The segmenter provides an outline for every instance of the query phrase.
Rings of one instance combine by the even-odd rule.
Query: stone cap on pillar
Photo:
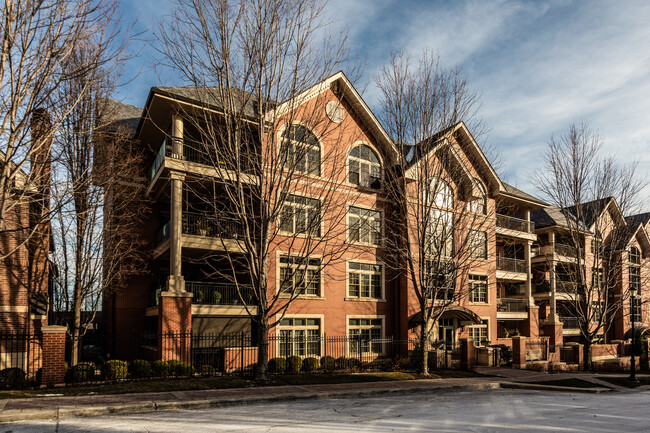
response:
[[[192,292],[180,291],[164,291],[160,293],[161,298],[162,297],[185,297],[189,298],[193,297],[194,294]]]
[[[44,333],[63,333],[67,332],[67,326],[51,325],[47,325],[49,326],[44,326],[41,328],[41,332]]]

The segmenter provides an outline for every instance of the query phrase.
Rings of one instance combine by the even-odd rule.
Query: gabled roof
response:
[[[407,171],[408,175],[413,176],[418,162],[423,159],[429,157],[432,153],[437,151],[438,148],[448,137],[453,135],[458,137],[458,142],[468,145],[467,149],[468,153],[473,153],[479,165],[483,170],[477,170],[488,178],[497,191],[503,190],[503,186],[496,172],[491,165],[463,121],[461,121],[456,124],[441,131],[435,134],[430,138],[422,142],[415,146],[413,159],[410,162]],[[463,164],[459,161],[462,166]]]
[[[633,238],[637,238],[642,247],[643,251],[645,252],[644,256],[646,256],[650,250],[650,239],[646,230],[641,222],[636,222],[638,223],[628,225],[622,228],[625,232],[625,237],[623,238],[625,247],[627,247]]]
[[[549,204],[545,202],[540,199],[529,194],[507,183],[503,182],[504,190],[502,193],[504,195],[513,196],[512,197],[524,200],[533,202],[543,206],[549,206]]]
[[[150,91],[163,95],[186,102],[203,104],[210,108],[219,110],[224,108],[224,102],[220,95],[228,88],[214,86],[210,87],[197,88],[196,86],[184,86],[182,87],[174,86],[172,87],[153,87]],[[275,102],[262,99],[266,104],[260,104],[257,96],[249,92],[232,87],[229,91],[235,99],[236,107],[237,108],[244,104],[244,115],[251,118],[260,116],[265,112],[267,108],[275,106]]]
[[[583,216],[583,222],[587,228],[591,228],[596,223],[598,219],[614,200],[614,197],[604,197],[606,198],[599,199],[584,203],[580,206]],[[572,206],[565,209],[577,218],[577,206]]]
[[[632,226],[636,224],[641,224],[644,226],[646,226],[650,220],[650,212],[646,212],[648,213],[643,213],[629,216],[625,217],[626,223]]]
[[[106,115],[108,124],[107,129],[114,131],[120,130],[120,132],[126,133],[134,135],[136,131],[142,115],[143,109],[138,107],[113,100],[110,100],[106,102],[108,103]]]
[[[552,205],[541,209],[539,209],[531,212],[530,218],[535,224],[536,229],[553,226],[558,226],[568,228],[565,215],[561,208]]]

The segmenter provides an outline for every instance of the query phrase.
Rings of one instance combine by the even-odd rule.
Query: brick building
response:
[[[342,167],[339,194],[346,211],[344,235],[338,241],[353,245],[324,269],[315,253],[304,266],[310,278],[286,312],[283,320],[270,331],[273,335],[294,337],[316,335],[413,338],[418,330],[413,324],[419,308],[406,273],[388,264],[386,236],[402,229],[386,217],[394,211],[384,183],[395,163],[397,148],[354,88],[341,72],[305,91],[301,105],[322,104],[316,127],[296,119],[289,125],[281,120],[272,126],[270,134],[280,134],[288,128],[302,128],[293,145],[310,147],[303,169],[315,189],[311,195],[293,196],[285,206],[306,211],[318,209],[318,190],[322,163]],[[133,133],[134,143],[145,148],[151,157],[142,168],[145,192],[152,200],[153,212],[141,232],[150,241],[152,254],[149,272],[112,291],[104,300],[105,329],[115,336],[143,332],[191,332],[195,334],[254,334],[250,314],[257,314],[253,298],[240,296],[232,283],[214,278],[214,261],[208,265],[201,257],[231,253],[239,248],[239,222],[208,215],[202,207],[203,197],[195,193],[207,177],[213,185],[218,173],[195,144],[200,140],[191,117],[206,101],[191,87],[153,87],[140,116],[136,107],[125,108],[124,120],[137,125]],[[554,346],[575,335],[570,318],[560,306],[563,301],[558,284],[574,264],[563,252],[562,237],[566,230],[562,211],[500,180],[463,122],[441,133],[439,139],[452,144],[460,170],[446,173],[444,181],[460,207],[468,207],[488,219],[476,235],[484,239],[485,250],[455,289],[466,294],[445,312],[436,325],[435,339],[454,348],[461,337],[472,337],[476,345],[491,343],[511,344],[511,336],[547,337]],[[649,217],[642,215],[627,220],[616,213],[615,202],[607,202],[594,218],[611,218],[611,227],[627,227],[630,232],[628,250],[639,266],[647,260]],[[290,251],[281,241],[275,243],[268,276],[270,294],[281,291],[292,268],[298,266]],[[622,338],[629,325],[623,308],[607,339]],[[334,141],[318,133],[323,124],[341,132]],[[584,229],[585,246],[596,234],[591,226]],[[288,232],[297,230],[295,217],[285,226]],[[324,154],[338,154],[339,160],[325,162]],[[628,283],[626,276],[618,285],[620,296]],[[262,116],[259,106],[251,108],[251,116]],[[219,111],[219,101],[212,100],[209,109]],[[305,348],[293,347],[293,352],[305,354]],[[637,266],[626,258],[622,266]],[[643,322],[650,324],[644,307]],[[372,345],[362,350],[374,351]],[[402,176],[418,176],[408,172]]]

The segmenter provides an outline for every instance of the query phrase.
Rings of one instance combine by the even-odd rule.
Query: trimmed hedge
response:
[[[312,372],[319,369],[320,365],[319,361],[317,358],[311,357],[307,357],[309,358],[305,358],[302,362],[302,371],[307,372]]]
[[[170,369],[169,364],[165,361],[159,360],[157,360],[152,363],[152,375],[155,377],[164,378],[170,375]]]
[[[0,385],[4,388],[15,389],[19,389],[25,387],[26,383],[26,377],[25,373],[22,369],[18,368],[7,368],[0,371]]]
[[[133,378],[149,378],[152,374],[152,367],[150,362],[146,360],[138,359],[130,363],[128,367],[129,372]]]
[[[299,373],[302,367],[302,360],[303,359],[298,356],[291,356],[287,358],[287,372],[292,374]]]
[[[284,358],[283,358],[275,357],[277,358],[272,358],[268,363],[268,369],[270,373],[283,373],[286,369],[286,362]]]
[[[190,364],[177,360],[168,361],[169,370],[169,374],[181,377],[182,376],[191,376],[193,373],[193,368]]]
[[[327,371],[330,371],[335,369],[336,365],[336,359],[331,356],[325,356],[320,359],[320,363],[321,367],[322,368]]]
[[[102,375],[105,380],[116,380],[125,379],[127,375],[127,365],[125,361],[115,360],[110,360],[103,364],[102,369]]]
[[[199,374],[203,376],[214,376],[216,372],[216,368],[211,365],[204,364],[199,366],[198,369]]]
[[[80,363],[76,365],[71,367],[67,371],[65,379],[66,383],[79,383],[94,380],[95,376],[95,370],[94,366],[88,363]]]

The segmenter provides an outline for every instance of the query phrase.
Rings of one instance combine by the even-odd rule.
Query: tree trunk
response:
[[[421,374],[425,376],[429,376],[428,363],[428,336],[426,332],[427,324],[423,322],[421,325],[420,340],[420,347],[422,351],[421,364],[419,369]]]
[[[584,363],[584,370],[587,371],[591,371],[592,369],[592,346],[591,341],[586,340],[584,344],[584,351],[583,355]]]
[[[268,380],[267,370],[268,371],[269,335],[268,316],[265,314],[259,316],[258,329],[258,354],[257,363],[255,367],[255,381],[264,381]]]

